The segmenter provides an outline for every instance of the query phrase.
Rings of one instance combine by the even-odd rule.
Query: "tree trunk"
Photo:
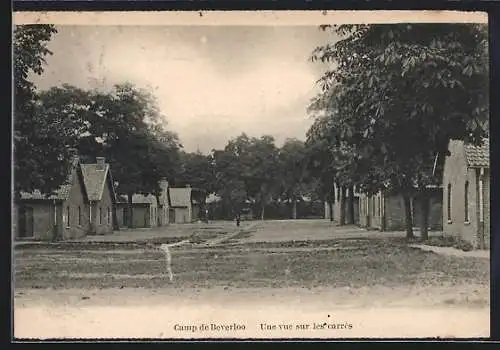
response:
[[[329,217],[331,222],[335,221],[334,220],[334,209],[333,211],[334,202],[331,200],[330,199],[328,203],[329,213]]]
[[[297,201],[295,197],[291,200],[293,200],[292,207],[292,217],[295,221],[297,218]]]
[[[412,217],[411,202],[411,198],[409,194],[407,193],[406,192],[403,196],[405,211],[405,217],[406,235],[406,239],[410,239],[414,238],[413,231],[413,222]]]
[[[335,196],[335,189],[333,186],[330,190],[329,199],[329,211],[330,221],[333,222],[334,220],[334,212]]]
[[[345,187],[341,187],[340,190],[341,194],[340,203],[340,213],[339,224],[341,225],[345,225],[346,221],[346,198],[347,196]]]
[[[265,210],[265,204],[262,204],[261,207],[261,218],[262,222],[264,220]]]
[[[129,193],[127,194],[128,202],[128,208],[127,227],[132,228],[133,228],[133,207],[132,203],[133,193]]]
[[[350,187],[349,188],[348,207],[347,213],[348,211],[348,216],[347,218],[348,224],[353,225],[354,225],[354,187],[352,186]]]
[[[163,217],[163,208],[161,205],[160,199],[160,195],[157,193],[156,192],[155,196],[157,203],[157,212],[156,219],[158,228],[159,227],[163,224],[162,220],[160,220],[160,217]]]
[[[430,204],[430,200],[429,196],[428,191],[427,189],[423,189],[421,192],[420,197],[421,219],[420,226],[421,240],[426,240],[429,238],[428,231],[429,226]]]

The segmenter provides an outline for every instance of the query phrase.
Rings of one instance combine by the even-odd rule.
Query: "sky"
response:
[[[198,150],[204,153],[224,147],[228,140],[244,132],[251,136],[259,137],[265,134],[274,136],[279,147],[286,138],[296,138],[304,140],[306,132],[312,121],[305,111],[311,99],[319,91],[316,82],[327,67],[309,59],[314,48],[335,40],[333,34],[321,31],[315,26],[91,26],[60,26],[48,46],[54,55],[46,57],[47,63],[43,75],[35,77],[35,82],[40,90],[63,84],[85,88],[129,82],[139,87],[152,88],[161,112],[165,117],[166,128],[177,132],[186,151],[191,152]]]

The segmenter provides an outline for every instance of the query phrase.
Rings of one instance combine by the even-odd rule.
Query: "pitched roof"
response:
[[[156,204],[156,196],[152,195],[133,194],[132,201],[133,204],[149,204],[151,203]],[[117,195],[117,201],[118,203],[127,204],[128,202],[128,197],[125,195]]]
[[[173,207],[187,207],[191,205],[191,194],[192,188],[169,188],[169,192],[170,204]]]
[[[85,185],[89,200],[98,201],[102,199],[102,197],[107,179],[111,177],[109,164],[104,164],[103,170],[99,164],[80,164],[81,167]],[[112,180],[110,180],[110,187],[112,192],[112,196],[115,201],[116,197]]]
[[[132,198],[132,203],[148,203],[146,204],[152,203],[156,203],[156,197],[152,195],[145,195],[147,196],[140,194],[134,194]]]
[[[124,195],[117,195],[117,202],[120,203],[127,203],[128,201],[127,197]]]
[[[490,167],[489,148],[489,138],[484,138],[482,145],[478,146],[471,144],[464,144],[465,153],[468,166],[471,167]]]
[[[48,196],[39,190],[35,190],[32,192],[20,192],[21,199],[29,199],[42,200],[46,199],[53,200],[64,200],[68,199],[69,195],[72,185],[73,175],[73,171],[78,168],[79,162],[79,157],[74,157],[70,164],[68,173],[64,182],[61,186],[54,191],[54,194]]]

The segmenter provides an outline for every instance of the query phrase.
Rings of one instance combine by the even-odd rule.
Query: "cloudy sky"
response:
[[[306,106],[317,91],[315,83],[325,69],[321,64],[308,61],[314,47],[334,40],[333,34],[320,31],[316,26],[299,26],[293,27],[271,26],[61,26],[48,46],[54,54],[48,58],[45,73],[35,79],[39,88],[44,89],[65,83],[85,88],[96,86],[96,82],[108,85],[127,81],[142,87],[153,88],[162,113],[166,116],[169,129],[178,133],[186,150],[208,152],[213,148],[222,148],[228,139],[245,132],[252,136],[273,135],[279,145],[287,136],[303,139],[311,121],[306,114]]]

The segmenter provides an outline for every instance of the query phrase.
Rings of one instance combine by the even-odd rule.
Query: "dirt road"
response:
[[[398,298],[396,303],[380,297],[384,295],[400,295],[409,292],[402,289],[397,290],[379,287],[375,289],[358,290],[338,289],[242,289],[166,290],[125,289],[48,291],[44,290],[21,291],[16,300],[14,319],[16,337],[23,338],[232,338],[269,338],[292,337],[298,338],[395,337],[489,337],[489,308],[484,306],[433,305],[414,290],[406,299]],[[436,300],[455,295],[451,290],[446,291],[435,289]],[[430,297],[428,288],[424,294]],[[208,330],[203,328],[203,324],[208,325]],[[378,303],[372,303],[377,296]]]
[[[360,337],[487,337],[489,332],[489,259],[443,255],[410,247],[399,240],[373,233],[374,237],[357,229],[336,229],[327,222],[263,222],[239,233],[214,225],[208,229],[198,228],[198,240],[190,245],[175,248],[172,253],[173,284],[166,276],[164,258],[161,253],[146,250],[144,245],[77,242],[71,245],[21,246],[14,250],[15,283],[14,318],[15,336],[22,338],[94,338],[98,337],[223,338],[274,338],[278,337],[313,338]],[[216,242],[208,246],[202,242]]]

